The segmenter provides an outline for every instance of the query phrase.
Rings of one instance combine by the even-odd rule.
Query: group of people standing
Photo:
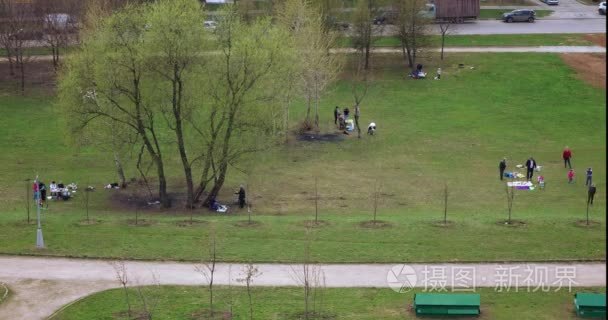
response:
[[[572,151],[567,145],[562,152],[562,156],[564,163],[564,168],[568,168],[569,170],[567,174],[568,183],[574,183],[574,178],[575,174],[573,169],[571,161],[572,157]],[[591,167],[587,167],[586,174],[585,186],[588,186],[588,198],[587,203],[592,205],[596,191],[596,187],[593,181],[593,171]],[[529,157],[525,164],[526,172],[526,178],[529,182],[532,178],[533,174],[537,167],[537,164],[533,157]],[[503,180],[504,174],[507,167],[506,158],[503,158],[499,164],[500,180]],[[544,185],[544,178],[539,176],[539,183],[542,179]]]
[[[537,164],[533,157],[529,157],[525,164],[526,172],[526,178],[529,182],[532,179],[534,171],[537,167]],[[505,170],[506,170],[507,166],[507,162],[506,158],[503,158],[500,162],[499,164],[500,180],[503,180]]]
[[[586,175],[585,186],[588,186],[588,198],[587,203],[593,205],[594,196],[597,190],[595,185],[593,182],[593,171],[591,167],[586,168]],[[567,175],[569,183],[574,183],[574,176],[575,174],[571,164],[572,152],[568,146],[566,146],[563,151],[562,156],[564,163],[564,168],[568,168],[569,170]]]

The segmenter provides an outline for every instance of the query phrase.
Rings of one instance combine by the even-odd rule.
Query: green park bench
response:
[[[576,293],[574,296],[574,301],[576,313],[579,317],[598,318],[606,318],[606,294],[590,293]]]
[[[480,294],[450,294],[428,293],[419,293],[414,295],[414,307],[416,315],[443,316],[468,316],[466,315],[475,316],[480,314]]]

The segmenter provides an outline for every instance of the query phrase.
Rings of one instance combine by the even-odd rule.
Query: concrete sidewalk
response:
[[[549,53],[606,53],[606,47],[596,46],[517,46],[509,47],[489,46],[485,47],[445,47],[444,52],[458,52],[465,53],[469,52],[474,53],[498,53],[502,52],[509,53],[524,53],[528,52]],[[402,52],[400,48],[388,47],[378,47],[373,48],[373,52],[380,53],[400,53]],[[43,55],[39,56],[30,56],[30,62],[43,61],[52,61],[52,56],[48,55]],[[337,49],[331,49],[330,52],[335,53],[353,53],[357,51],[352,48],[339,48]],[[0,63],[4,63],[8,60],[3,57],[0,57]],[[430,48],[429,50],[437,52],[441,50],[440,48]]]
[[[506,288],[546,287],[555,289],[573,287],[606,286],[606,263],[490,263],[468,264],[439,263],[435,264],[326,264],[314,265],[314,269],[324,274],[327,287],[373,287],[398,289],[404,287],[428,288],[440,284],[446,287],[471,288],[483,287]],[[44,319],[58,308],[69,302],[97,291],[118,287],[113,261],[61,258],[0,256],[0,282],[6,283],[11,289],[11,298],[0,306],[0,319]],[[124,261],[131,285],[146,285],[158,283],[165,285],[202,285],[207,283],[202,275],[196,271],[197,264],[192,263],[141,261]],[[254,282],[256,286],[300,286],[303,266],[298,264],[255,264],[261,274]],[[235,263],[217,263],[214,283],[220,285],[237,284],[236,279],[240,277],[245,264]]]
[[[526,53],[530,52],[543,53],[606,53],[606,48],[599,46],[520,46],[515,46],[513,47],[445,47],[443,52],[478,53]],[[402,53],[402,48],[397,48],[382,47],[380,48],[373,48],[373,53]],[[350,48],[331,49],[331,53],[353,53],[357,50]],[[437,52],[441,50],[440,48],[433,48],[426,51],[431,50]]]

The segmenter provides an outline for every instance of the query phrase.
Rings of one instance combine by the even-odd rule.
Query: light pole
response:
[[[44,244],[43,235],[41,227],[40,208],[40,200],[41,194],[39,189],[39,185],[38,176],[36,176],[35,182],[34,182],[36,187],[35,190],[35,199],[37,211],[37,228],[36,247],[40,249],[45,248]]]

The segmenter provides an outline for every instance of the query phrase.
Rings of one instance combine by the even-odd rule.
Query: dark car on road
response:
[[[394,24],[398,17],[398,12],[394,11],[385,11],[387,12],[383,12],[375,18],[374,17],[373,23],[377,25],[390,24]]]
[[[534,10],[526,9],[519,9],[521,10],[516,10],[509,12],[503,14],[503,21],[510,23],[511,22],[534,22],[535,20],[536,15]]]

